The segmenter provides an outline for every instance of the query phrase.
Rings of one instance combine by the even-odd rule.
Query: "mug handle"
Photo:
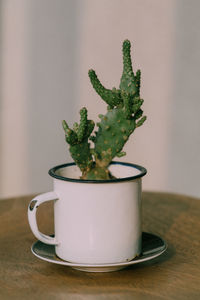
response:
[[[55,237],[52,237],[44,234],[39,231],[38,228],[36,216],[37,209],[39,206],[41,204],[47,201],[56,200],[58,200],[58,197],[56,193],[52,191],[53,192],[49,192],[41,194],[32,199],[29,205],[28,210],[28,219],[30,227],[32,231],[36,238],[43,242],[43,243],[51,245],[58,245],[59,243],[57,242]]]

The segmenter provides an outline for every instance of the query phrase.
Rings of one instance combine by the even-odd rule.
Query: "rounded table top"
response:
[[[199,253],[200,245],[200,201],[191,197],[165,193],[143,192],[143,230],[161,236],[168,244],[168,250],[158,258],[114,272],[106,273],[90,273],[78,271],[68,267],[49,263],[36,258],[31,252],[31,245],[36,241],[28,225],[27,212],[28,205],[32,197],[28,196],[0,200],[0,299],[92,299],[149,299],[181,299],[200,299],[200,257]],[[53,233],[53,207],[51,202],[42,205],[38,212],[38,222],[41,231],[47,234]]]

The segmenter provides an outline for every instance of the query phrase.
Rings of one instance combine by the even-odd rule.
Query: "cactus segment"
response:
[[[136,101],[133,102],[132,111],[133,113],[137,113],[137,112],[140,108],[142,105],[144,101],[143,99],[136,98]]]
[[[111,108],[120,104],[121,102],[120,91],[115,88],[114,88],[111,90],[107,89],[102,85],[97,76],[94,70],[89,70],[89,72],[88,72],[91,83],[93,87],[97,93],[109,106]]]
[[[115,156],[121,153],[124,145],[128,139],[130,135],[134,130],[136,125],[133,117],[131,120],[126,118],[126,114],[123,109],[116,108],[111,111],[108,111],[104,118],[102,118],[95,140],[95,147],[94,149],[96,154],[97,160],[97,164],[104,167],[107,167]]]
[[[146,119],[146,116],[142,117],[136,124],[136,127],[138,127],[142,126]]]
[[[86,133],[87,128],[88,124],[87,116],[87,112],[86,108],[82,108],[80,112],[81,119],[80,120],[80,124],[77,128],[77,137],[79,142],[81,142],[83,140],[84,136]]]
[[[124,105],[124,109],[125,115],[127,119],[131,119],[133,110],[132,109],[132,102],[131,95],[123,91],[122,92],[122,96]]]
[[[77,166],[79,167],[82,173],[84,173],[91,169],[93,163],[93,159],[90,150],[90,144],[86,142],[82,142],[82,143],[69,146],[69,150],[72,157]]]
[[[141,71],[139,70],[137,70],[135,78],[136,82],[136,86],[138,90],[137,89],[136,96],[140,96],[140,86],[141,82],[140,84],[141,76]]]
[[[81,115],[80,122],[80,126],[76,121],[73,126],[73,130],[69,128],[69,127],[65,120],[62,121],[63,128],[65,132],[66,137],[66,141],[71,145],[80,143],[89,137],[93,130],[95,125],[93,121],[87,119],[87,110],[86,108],[82,108],[80,111],[80,117]]]
[[[76,144],[78,140],[77,137],[76,133],[72,130],[69,127],[65,120],[63,120],[62,125],[65,132],[65,134],[66,142],[71,145],[72,145]]]
[[[134,75],[132,67],[131,56],[130,52],[131,46],[131,45],[129,40],[125,40],[123,43],[123,71],[120,83],[120,90],[124,90],[126,92],[131,94],[132,95],[139,95],[140,81],[140,72],[138,69],[137,76]]]
[[[79,123],[74,123],[73,128],[73,130],[69,128],[69,127],[65,120],[62,122],[63,128],[65,132],[66,141],[69,145],[69,150],[73,159],[77,165],[78,165],[82,172],[86,172],[91,166],[93,164],[93,160],[92,155],[90,149],[90,145],[88,141],[91,134],[93,130],[95,125],[93,121],[87,119],[87,109],[83,107],[80,111],[80,125],[77,124]]]

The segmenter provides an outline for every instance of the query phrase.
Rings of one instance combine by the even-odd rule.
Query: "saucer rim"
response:
[[[150,233],[148,233],[162,240],[163,244],[158,251],[151,254],[151,253],[142,254],[140,257],[132,259],[131,261],[120,262],[116,263],[91,264],[87,263],[76,263],[62,260],[61,258],[57,257],[58,260],[53,259],[51,258],[47,258],[41,255],[40,255],[34,251],[34,247],[36,247],[38,243],[42,243],[43,245],[47,245],[46,244],[38,240],[32,244],[31,249],[31,253],[32,251],[33,255],[42,260],[45,261],[56,264],[61,265],[72,267],[83,268],[101,268],[120,267],[124,267],[140,263],[151,260],[161,255],[167,250],[168,246],[165,240],[158,235]]]

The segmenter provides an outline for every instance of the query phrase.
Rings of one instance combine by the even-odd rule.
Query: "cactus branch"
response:
[[[146,119],[146,116],[142,117],[136,124],[136,127],[138,127],[142,126]]]
[[[119,90],[118,90],[114,88],[111,90],[107,89],[102,85],[97,76],[94,70],[89,70],[89,72],[88,72],[91,83],[93,87],[97,93],[109,106],[111,108],[120,104],[121,102],[120,94]]]
[[[93,162],[92,154],[91,153],[90,149],[90,145],[88,141],[93,130],[95,125],[93,121],[87,119],[87,109],[83,107],[80,111],[80,122],[79,126],[78,123],[74,123],[73,130],[69,128],[69,127],[65,120],[62,123],[64,131],[65,131],[66,141],[69,145],[69,149],[72,157],[83,173],[87,171],[92,166]]]
[[[125,91],[133,95],[138,95],[139,93],[138,81],[140,77],[139,73],[138,72],[137,79],[134,75],[132,67],[131,56],[130,52],[131,46],[131,45],[129,40],[125,40],[123,43],[123,50],[122,48],[123,54],[123,71],[120,83],[120,89]]]
[[[141,82],[140,84],[141,78],[141,71],[139,70],[137,70],[135,78],[137,90],[137,94],[136,92],[137,96],[140,96],[140,86]]]
[[[133,73],[131,57],[130,51],[131,49],[131,45],[129,40],[125,40],[123,43],[123,49],[122,47],[123,57],[123,73],[129,75],[130,78],[133,78],[134,77],[134,73]]]
[[[122,92],[122,96],[124,105],[124,109],[125,115],[127,119],[131,119],[132,115],[132,102],[131,95],[123,91]]]

